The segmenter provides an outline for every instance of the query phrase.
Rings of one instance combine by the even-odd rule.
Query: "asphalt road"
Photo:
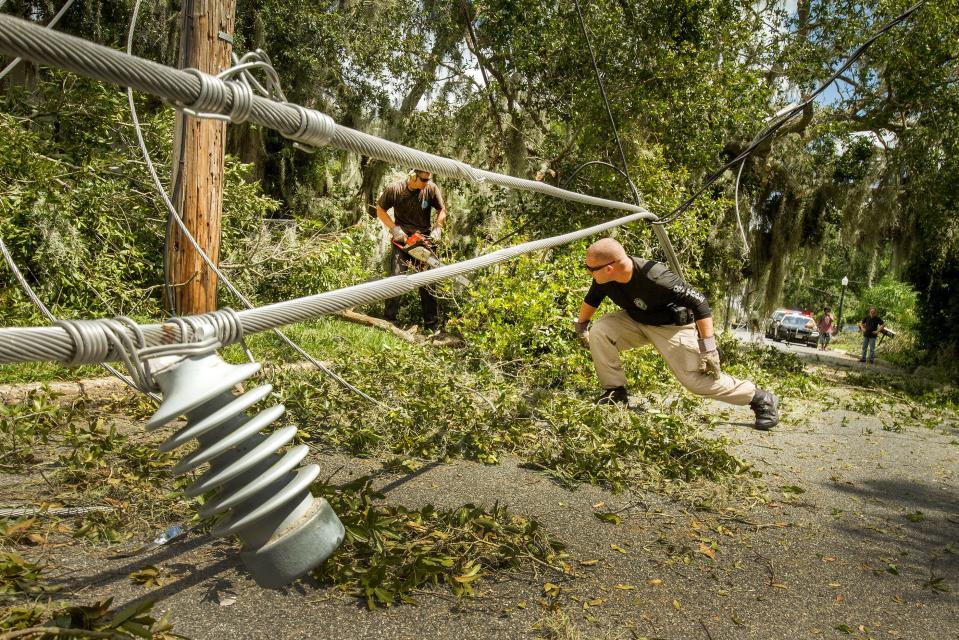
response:
[[[370,611],[336,588],[307,580],[281,590],[264,590],[253,583],[229,541],[192,537],[141,557],[110,561],[105,550],[75,547],[55,550],[64,592],[85,599],[113,597],[118,604],[141,598],[156,598],[158,612],[169,612],[177,632],[196,639],[279,638],[409,639],[434,638],[565,638],[569,640],[631,638],[682,640],[868,639],[959,640],[959,492],[957,431],[906,427],[900,432],[883,428],[882,416],[864,416],[837,406],[793,401],[786,406],[784,425],[767,434],[736,426],[748,419],[748,410],[717,407],[730,420],[716,430],[733,441],[732,450],[762,474],[766,497],[749,508],[698,510],[655,493],[614,494],[589,485],[570,491],[509,457],[492,466],[460,461],[432,466],[413,476],[384,475],[377,479],[389,502],[410,507],[506,504],[513,512],[532,515],[569,546],[570,575],[546,569],[492,577],[477,584],[477,598],[457,600],[442,586],[417,595],[418,604]],[[327,470],[340,469],[333,483],[378,470],[379,462],[324,455],[316,460]],[[130,583],[129,572],[150,564],[171,572],[173,582],[151,589]],[[547,582],[561,586],[562,596],[552,604],[542,594]],[[618,511],[621,525],[600,522],[595,511]],[[560,629],[553,636],[545,632],[551,625]]]
[[[877,352],[876,364],[860,363],[858,359],[858,348],[848,352],[839,348],[831,347],[826,351],[820,351],[815,347],[810,347],[800,343],[777,341],[763,337],[753,340],[747,330],[738,329],[732,331],[733,335],[742,342],[750,342],[755,341],[782,351],[793,353],[806,362],[823,363],[833,366],[860,369],[873,369],[888,372],[895,370],[895,366],[881,359],[881,345]]]

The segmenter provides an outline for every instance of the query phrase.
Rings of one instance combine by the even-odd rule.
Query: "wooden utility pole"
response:
[[[177,113],[173,151],[173,201],[191,233],[214,264],[218,264],[220,241],[226,124],[218,120],[202,119]],[[215,74],[230,66],[231,43],[235,22],[235,0],[185,0],[183,6],[179,66],[183,68],[193,67],[208,73]],[[173,225],[167,246],[170,282],[173,288],[173,312],[182,315],[198,314],[216,310],[216,277],[177,226]]]

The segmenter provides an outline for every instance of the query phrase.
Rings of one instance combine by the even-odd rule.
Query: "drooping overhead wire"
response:
[[[626,180],[631,182],[627,173],[622,169],[606,161],[595,160],[585,162],[577,166],[564,181],[563,186],[564,190],[582,170],[588,167],[595,166],[602,166],[611,169]]]
[[[146,145],[134,100],[132,88],[127,87],[128,102],[135,133],[139,148],[155,188],[167,209],[169,217],[174,221],[195,251],[228,290],[249,309],[254,307],[251,301],[241,293],[202,248],[188,228],[162,184]],[[234,57],[235,66],[225,72],[226,77],[238,76],[240,81],[270,96],[276,95],[285,99],[276,76],[268,60],[263,61],[258,54],[240,59]],[[374,404],[386,409],[392,409],[355,387],[327,367],[278,329],[274,328],[273,333],[308,362],[345,388]],[[142,0],[137,0],[134,5],[128,30],[127,53],[132,56],[133,39]],[[269,67],[267,74],[267,90],[249,73],[251,69]],[[165,278],[168,277],[167,267],[165,263]],[[252,362],[252,356],[247,349],[247,354]]]
[[[484,89],[490,105],[490,112],[495,122],[498,131],[501,136],[503,135],[503,127],[500,114],[496,107],[495,99],[492,87],[490,83],[486,67],[481,58],[479,50],[480,46],[473,24],[473,18],[468,0],[461,0],[461,5],[466,26],[474,50],[473,52],[478,64],[484,83]]]
[[[622,174],[626,179],[637,205],[641,204],[641,199],[637,189],[630,175],[629,167],[613,113],[608,98],[596,58],[591,38],[585,22],[579,0],[574,0],[580,27],[587,44],[587,48],[596,80],[617,147],[622,165]]]
[[[229,114],[233,107],[238,84],[194,71],[174,69],[57,32],[48,32],[23,20],[0,14],[0,53],[11,53],[39,63],[61,67],[83,75],[158,96],[181,108],[191,108],[210,113]],[[326,114],[289,103],[281,103],[253,95],[246,120],[273,129],[293,140],[312,146],[327,145],[407,167],[415,166],[439,175],[480,183],[484,182],[510,188],[534,192],[587,205],[636,213],[649,212],[642,206],[564,190],[549,184],[478,169],[464,162],[420,151],[336,124]]]
[[[818,97],[830,85],[852,66],[879,37],[906,20],[924,4],[926,0],[920,0],[881,28],[867,40],[853,51],[847,59],[835,70],[831,76],[804,100],[790,108],[758,135],[754,139],[742,152],[707,177],[702,186],[666,216],[653,223],[657,225],[668,224],[684,213],[692,204],[701,195],[729,169],[744,161],[758,147],[769,139],[788,122],[798,115]]]
[[[739,191],[742,172],[746,162],[744,158],[738,169],[735,184],[735,212],[738,228],[742,238],[744,249],[744,254],[749,254],[749,245],[747,237],[740,213],[740,204]]]
[[[627,182],[637,206],[642,206],[642,199],[629,172],[629,167],[615,120],[596,59],[592,42],[582,11],[579,0],[574,0],[580,27],[586,42],[596,80],[617,147],[622,165],[622,169],[618,172]],[[675,274],[681,278],[683,277],[682,267],[662,226],[654,226],[653,229],[662,246],[669,264]],[[606,163],[595,161],[579,167],[576,172],[583,166],[587,166],[591,164],[604,164],[608,166],[613,166]]]

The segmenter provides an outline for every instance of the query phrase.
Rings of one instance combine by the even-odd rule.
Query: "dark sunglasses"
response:
[[[417,174],[416,173],[417,180],[418,178],[421,182],[428,183],[431,181],[431,177],[422,177],[421,175]]]
[[[615,263],[615,260],[605,264],[593,267],[592,267],[587,264],[584,265],[587,270],[591,273],[595,272],[606,267],[611,265]]]

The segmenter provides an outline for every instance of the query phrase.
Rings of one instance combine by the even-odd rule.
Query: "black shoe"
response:
[[[773,393],[757,388],[755,395],[749,405],[755,413],[755,419],[754,428],[760,430],[767,431],[776,426],[779,422],[779,414],[778,412],[779,400]]]
[[[867,362],[866,361],[865,359],[859,359],[858,362],[863,363]]]
[[[602,405],[619,404],[627,407],[629,400],[627,390],[623,385],[612,389],[606,389],[596,401],[596,405]]]

